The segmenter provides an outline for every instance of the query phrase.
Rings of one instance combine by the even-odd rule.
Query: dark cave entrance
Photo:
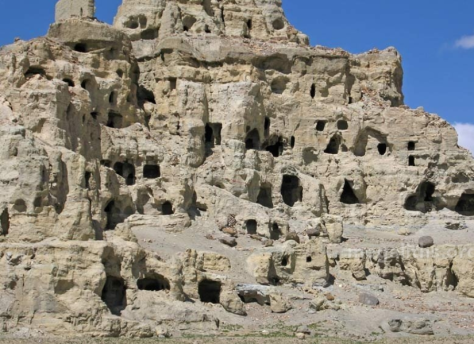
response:
[[[434,197],[433,197],[436,190],[436,185],[430,182],[424,181],[417,187],[416,194],[408,197],[405,202],[404,208],[409,211],[419,211],[425,213],[432,211],[436,201]]]
[[[260,135],[257,129],[252,129],[247,135],[245,141],[245,145],[247,150],[251,150],[252,149],[256,150],[260,149]]]
[[[106,126],[112,128],[122,128],[123,124],[123,119],[122,115],[113,112],[109,112],[108,114],[108,118]]]
[[[219,304],[220,302],[221,286],[221,282],[208,280],[204,280],[199,283],[198,287],[198,291],[200,298],[201,302],[208,303]]]
[[[126,207],[123,211],[117,206],[115,200],[111,200],[107,205],[104,210],[106,214],[107,220],[106,226],[106,230],[111,230],[115,229],[118,224],[122,223],[130,216],[134,213],[133,209],[130,207]]]
[[[468,194],[464,193],[459,200],[456,206],[455,211],[462,215],[467,216],[474,216],[474,194]]]
[[[106,282],[102,292],[102,299],[109,309],[113,315],[121,316],[121,311],[123,311],[126,307],[127,302],[126,297],[126,288],[124,280],[120,278],[109,276],[107,276]]]
[[[278,224],[277,223],[273,223],[271,227],[270,235],[270,239],[275,240],[279,240],[282,235],[282,233],[280,229]]]
[[[348,130],[349,126],[348,127],[348,122],[345,120],[340,120],[337,122],[337,126],[338,130],[342,130],[343,131]]]
[[[146,179],[155,179],[160,177],[161,176],[160,171],[160,166],[156,164],[146,164],[143,169],[143,177]]]
[[[0,217],[1,227],[1,231],[2,229],[1,235],[5,236],[8,235],[10,226],[10,220],[9,213],[7,208],[5,208],[2,213]]]
[[[283,199],[284,203],[291,207],[297,202],[302,201],[303,195],[303,189],[301,185],[300,186],[300,181],[298,177],[289,175],[284,175],[282,181],[281,192]]]
[[[256,220],[247,220],[246,223],[246,229],[248,234],[252,235],[256,235],[257,233],[257,229],[258,225]]]
[[[134,165],[127,162],[124,163],[118,162],[114,164],[114,170],[116,173],[124,178],[126,182],[126,185],[134,185],[135,183],[135,169]]]
[[[324,152],[327,154],[338,154],[339,152],[339,148],[341,144],[341,139],[339,136],[335,135],[330,140],[327,147]]]
[[[172,215],[174,214],[173,207],[172,203],[168,201],[167,201],[163,203],[161,207],[162,213],[162,215]]]
[[[381,144],[378,144],[377,148],[380,155],[382,155],[382,156],[386,154],[387,150],[387,144],[383,143],[379,143]]]
[[[139,290],[153,291],[170,290],[170,284],[168,280],[164,277],[160,275],[159,275],[152,278],[148,277],[147,278],[139,279],[137,282],[137,286]]]
[[[284,150],[284,146],[283,141],[281,137],[279,137],[276,143],[273,144],[266,147],[266,151],[270,152],[274,157],[278,157],[282,155]]]
[[[272,193],[272,189],[271,185],[266,184],[262,184],[260,188],[260,191],[257,198],[257,203],[265,207],[269,208],[273,208]]]
[[[327,123],[327,121],[321,120],[317,122],[316,126],[316,130],[321,132],[324,131]]]
[[[343,191],[341,195],[340,201],[345,204],[349,204],[350,205],[355,204],[359,204],[360,202],[358,198],[355,194],[352,187],[350,182],[347,180],[345,180]]]

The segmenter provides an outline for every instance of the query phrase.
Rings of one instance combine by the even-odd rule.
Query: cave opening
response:
[[[404,208],[409,211],[419,211],[425,213],[432,211],[435,204],[436,198],[435,200],[434,194],[436,190],[436,185],[428,181],[424,181],[417,187],[416,194],[410,196],[405,200]]]
[[[198,287],[198,291],[201,302],[208,303],[219,304],[220,302],[220,296],[222,287],[221,282],[218,281],[204,280],[199,283]]]
[[[160,177],[161,175],[160,170],[160,166],[156,164],[146,164],[143,168],[143,177],[146,179],[155,179]]]
[[[345,120],[340,120],[337,122],[337,126],[338,130],[343,130],[341,131],[348,130],[349,126],[347,121]]]
[[[293,207],[295,203],[302,201],[303,195],[303,189],[301,185],[300,186],[300,181],[298,177],[290,175],[284,175],[282,181],[281,192],[283,199],[284,203],[291,207]]]
[[[458,202],[456,206],[455,211],[462,215],[467,216],[474,216],[474,194],[471,194],[463,193]]]
[[[317,122],[316,126],[316,130],[321,132],[324,131],[327,123],[327,121],[321,120]]]
[[[282,155],[284,150],[284,144],[282,139],[281,137],[272,145],[267,146],[265,149],[269,152],[276,158]]]
[[[257,129],[252,129],[247,135],[245,141],[245,145],[247,150],[251,150],[252,149],[256,150],[260,149],[260,135]]]
[[[123,119],[122,115],[113,112],[109,112],[108,114],[108,118],[106,126],[112,128],[122,128],[123,124]]]
[[[154,291],[170,290],[170,284],[168,280],[164,277],[160,275],[157,275],[153,277],[154,278],[148,277],[144,278],[137,281],[137,286],[139,290]]]
[[[358,198],[355,194],[352,187],[350,182],[346,179],[345,181],[342,194],[340,199],[342,203],[351,205],[354,204],[359,204],[360,202]]]
[[[382,155],[382,156],[386,154],[387,150],[387,144],[385,143],[382,143],[378,144],[377,148],[380,155]]]
[[[254,235],[258,234],[257,233],[258,224],[257,221],[252,219],[253,220],[247,220],[246,222],[246,226],[247,234]]]
[[[7,208],[5,208],[2,213],[0,217],[1,229],[2,230],[1,235],[5,236],[8,235],[10,227],[10,218],[9,213]]]
[[[107,276],[105,285],[102,291],[102,300],[108,307],[112,314],[120,316],[122,311],[126,308],[127,303],[126,296],[126,287],[125,283],[123,279],[111,276]]]
[[[328,143],[327,147],[324,152],[324,153],[328,154],[332,154],[334,155],[339,153],[339,148],[341,144],[341,138],[338,136],[336,135],[331,138],[329,143]]]
[[[123,162],[118,162],[114,164],[114,171],[119,175],[125,179],[126,183],[126,185],[130,186],[135,184],[135,179],[136,181],[135,174],[135,169],[134,165],[128,162],[122,163]]]
[[[161,207],[162,215],[168,215],[166,216],[172,215],[174,214],[173,207],[172,203],[168,201],[167,201],[163,203]]]
[[[259,193],[257,199],[257,203],[265,207],[269,208],[273,208],[272,193],[272,186],[268,184],[264,184],[262,185],[261,185]]]
[[[313,83],[311,86],[310,91],[310,95],[312,99],[314,99],[316,94],[316,85]]]
[[[275,240],[279,240],[282,235],[282,233],[280,229],[278,224],[277,223],[273,223],[271,227],[270,235],[270,239]]]

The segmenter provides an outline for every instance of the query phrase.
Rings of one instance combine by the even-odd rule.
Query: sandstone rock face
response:
[[[56,21],[64,20],[73,17],[94,18],[95,12],[95,7],[94,0],[77,0],[73,1],[69,0],[59,0],[56,5]]]
[[[304,244],[298,244],[294,241],[287,241],[283,245],[278,247],[264,248],[250,256],[247,261],[249,271],[255,278],[258,283],[266,285],[279,285],[283,283],[294,283],[305,284],[311,287],[325,285],[329,277],[329,265],[325,247],[321,240],[314,239]]]
[[[394,48],[354,55],[337,48],[310,47],[308,37],[291,26],[284,15],[280,0],[158,0],[123,0],[113,27],[94,20],[94,0],[60,0],[57,5],[57,22],[51,25],[47,36],[0,48],[0,157],[2,164],[0,203],[0,314],[1,328],[36,327],[57,334],[80,332],[92,336],[126,336],[145,337],[195,329],[207,333],[217,330],[221,321],[215,314],[224,309],[226,317],[242,317],[247,314],[246,296],[252,295],[276,313],[291,311],[292,305],[283,288],[322,288],[331,281],[326,245],[341,245],[346,224],[388,228],[423,225],[430,217],[442,216],[453,222],[474,216],[474,161],[468,152],[458,147],[456,131],[445,121],[420,109],[412,110],[403,104],[401,56]],[[345,253],[333,262],[359,280],[365,279],[366,271],[387,280],[418,288],[424,292],[455,290],[474,298],[472,257],[460,254],[462,246],[439,246],[444,254],[421,256],[415,247],[386,250],[361,250],[356,257]],[[190,247],[161,258],[162,245],[156,252],[142,248],[134,232],[145,225],[173,237],[192,227]],[[269,288],[235,288],[245,278]],[[245,247],[249,238],[265,240],[265,248]],[[317,310],[339,308],[317,300]],[[212,243],[203,250],[195,249],[205,239]]]

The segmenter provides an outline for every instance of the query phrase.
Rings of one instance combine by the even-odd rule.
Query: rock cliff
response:
[[[404,106],[402,58],[394,48],[354,55],[342,50],[309,45],[308,37],[290,25],[283,13],[280,0],[124,0],[111,27],[94,19],[94,1],[58,1],[57,18],[46,36],[0,48],[0,155],[3,167],[0,206],[2,234],[0,248],[0,319],[4,332],[24,327],[40,328],[49,333],[147,337],[198,331],[219,333],[222,322],[237,323],[242,316],[255,317],[247,303],[269,304],[274,314],[290,311],[292,302],[305,305],[304,299],[338,283],[351,285],[372,275],[393,286],[407,286],[419,292],[456,292],[457,297],[474,297],[471,247],[465,242],[444,246],[427,258],[420,258],[415,248],[397,248],[405,242],[394,240],[390,249],[375,253],[378,237],[402,229],[409,235],[436,221],[471,225],[474,214],[474,161],[470,153],[458,146],[456,130],[439,116]],[[372,231],[366,242],[343,238],[343,228]],[[324,309],[337,309],[341,306],[325,304]]]

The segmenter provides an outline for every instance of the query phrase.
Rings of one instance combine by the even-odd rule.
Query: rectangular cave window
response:
[[[247,233],[253,235],[257,234],[257,227],[258,225],[256,220],[248,220],[246,223],[246,225]]]
[[[113,112],[109,112],[108,114],[108,118],[106,126],[112,128],[122,128],[123,124],[123,117],[119,114]]]
[[[221,143],[221,138],[222,124],[220,123],[208,123],[205,128],[205,141],[206,145],[210,148],[212,148],[216,145],[220,145]]]
[[[301,187],[299,178],[295,176],[288,175],[284,175],[281,188],[281,192],[283,199],[284,203],[291,207],[297,202],[302,201],[303,195],[303,188]]]
[[[345,120],[340,120],[337,122],[337,126],[338,130],[348,130],[348,122]]]
[[[122,311],[126,308],[127,301],[126,298],[126,288],[125,283],[123,279],[111,276],[107,276],[106,282],[104,287],[102,291],[102,300],[108,307],[112,314],[120,316]]]
[[[170,91],[176,90],[177,86],[177,78],[169,78],[170,87]]]
[[[85,185],[86,189],[90,189],[90,180],[92,176],[92,173],[87,171],[86,170],[85,177]]]
[[[409,156],[409,166],[416,166],[415,161],[415,157],[413,156]]]
[[[271,123],[271,119],[269,117],[265,117],[264,128],[264,132],[265,136],[269,136]]]
[[[409,143],[408,141],[408,150],[410,151],[414,151],[416,148],[416,143],[414,141],[410,141]]]
[[[204,280],[199,283],[198,287],[198,291],[201,302],[208,303],[219,304],[220,302],[221,286],[221,282],[218,281]]]
[[[257,129],[252,129],[247,135],[245,141],[246,149],[249,150],[253,149],[256,150],[260,149],[260,135]]]
[[[272,193],[272,186],[268,184],[265,184],[260,187],[260,190],[257,199],[257,203],[265,207],[269,208],[273,208]]]
[[[275,240],[279,240],[282,235],[282,233],[280,229],[278,224],[277,223],[273,223],[272,226],[270,233],[270,239]]]
[[[153,164],[148,164],[144,166],[143,171],[143,177],[147,179],[155,179],[160,177],[160,169],[159,165]]]
[[[327,121],[321,120],[319,121],[318,121],[316,126],[316,130],[321,132],[324,131],[327,123]]]
[[[5,208],[2,213],[0,217],[1,227],[1,235],[5,236],[9,234],[10,220],[9,213],[7,208]]]

